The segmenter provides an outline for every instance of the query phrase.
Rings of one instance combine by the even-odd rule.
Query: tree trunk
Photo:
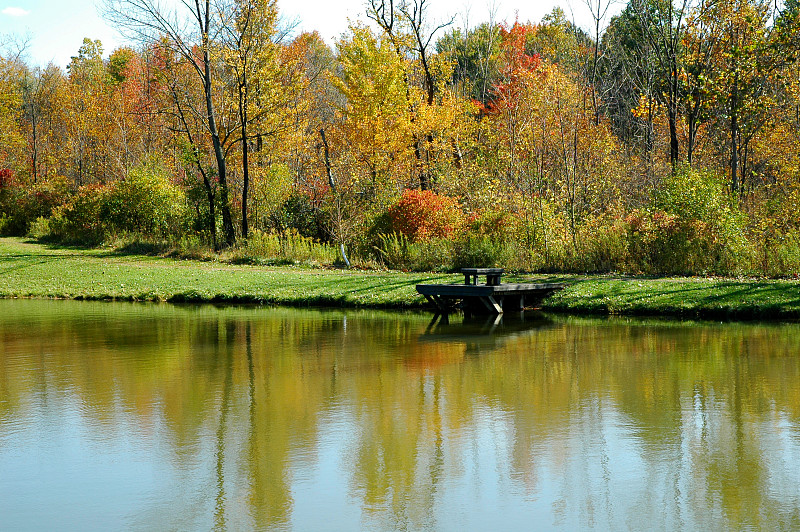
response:
[[[37,160],[38,156],[37,149],[37,122],[35,117],[32,117],[31,123],[32,127],[32,177],[34,185],[37,181],[37,173],[38,167]]]
[[[733,87],[731,93],[731,97],[730,108],[731,112],[730,127],[730,147],[731,151],[730,164],[730,169],[731,189],[733,193],[739,192],[739,173],[738,168],[739,164],[738,157],[738,112],[737,91],[738,75],[734,75]]]
[[[678,163],[679,152],[679,148],[677,126],[677,114],[675,109],[671,104],[668,112],[670,143],[670,162],[674,172]]]
[[[249,231],[248,212],[249,172],[247,130],[247,90],[246,81],[239,87],[239,110],[241,126],[242,146],[242,163],[243,179],[242,202],[242,238],[247,239]]]
[[[693,163],[694,148],[695,146],[697,133],[699,125],[696,110],[692,109],[687,117],[688,134],[687,147],[687,162],[690,167]]]
[[[212,80],[210,66],[208,34],[206,30],[203,36],[203,81],[207,112],[207,119],[217,165],[220,188],[221,212],[222,210],[224,241],[226,246],[232,246],[235,242],[235,233],[230,210],[229,195],[226,172],[226,161],[218,131],[212,97]],[[205,30],[210,26],[210,15],[209,0],[206,0]]]
[[[670,140],[670,160],[673,171],[677,168],[679,155],[678,126],[678,72],[677,65],[673,62],[671,70],[670,89],[670,94],[668,108],[668,113]]]
[[[596,81],[597,67],[599,59],[599,39],[600,19],[595,17],[595,42],[591,78],[590,82],[592,95],[592,102],[594,113],[594,123],[596,127],[600,122],[600,114],[598,106],[596,91]]]

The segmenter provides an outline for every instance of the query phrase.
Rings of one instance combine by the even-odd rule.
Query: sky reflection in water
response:
[[[662,529],[799,529],[800,517],[800,326],[793,324],[719,324],[637,320],[600,320],[536,316],[505,318],[502,323],[435,323],[425,314],[0,300],[0,529],[240,529],[313,530]]]

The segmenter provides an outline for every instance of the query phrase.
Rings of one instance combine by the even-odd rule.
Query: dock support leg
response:
[[[497,314],[502,314],[503,310],[501,306],[496,301],[493,296],[483,296],[479,298],[481,301],[487,308],[491,312]]]
[[[436,308],[438,313],[445,315],[449,314],[453,310],[450,298],[439,295],[434,294],[430,295],[425,294],[424,297]]]
[[[436,314],[446,314],[448,309],[447,310],[446,302],[434,294],[433,296],[425,294],[424,296],[429,303],[436,309]]]

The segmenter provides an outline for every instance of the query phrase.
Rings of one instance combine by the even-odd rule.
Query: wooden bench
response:
[[[486,286],[499,286],[501,283],[501,277],[504,272],[504,268],[462,268],[460,272],[464,274],[464,285],[478,285],[478,276],[485,275],[486,277]]]

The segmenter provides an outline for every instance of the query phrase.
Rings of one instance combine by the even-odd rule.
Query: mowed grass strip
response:
[[[268,267],[182,260],[138,255],[124,255],[108,249],[88,249],[52,247],[21,239],[0,238],[0,297],[28,297],[109,300],[195,302],[226,302],[385,308],[409,308],[422,306],[424,300],[416,293],[415,284],[431,282],[450,282],[458,277],[451,275],[417,274],[331,270],[295,267]]]
[[[644,316],[666,316],[715,319],[773,319],[794,320],[800,318],[800,282],[793,280],[700,278],[630,278],[597,276],[565,279],[570,286],[547,299],[543,306],[546,310],[568,313]]]
[[[146,301],[255,303],[294,305],[381,308],[418,308],[425,305],[423,298],[416,293],[415,284],[464,282],[461,275],[333,270],[288,266],[258,266],[184,260],[119,253],[113,250],[53,247],[22,239],[0,238],[0,297],[19,297]],[[746,319],[800,319],[800,282],[793,280],[694,278],[649,278],[606,276],[507,275],[503,278],[509,282],[564,282],[567,287],[541,303],[542,310],[568,313]]]

